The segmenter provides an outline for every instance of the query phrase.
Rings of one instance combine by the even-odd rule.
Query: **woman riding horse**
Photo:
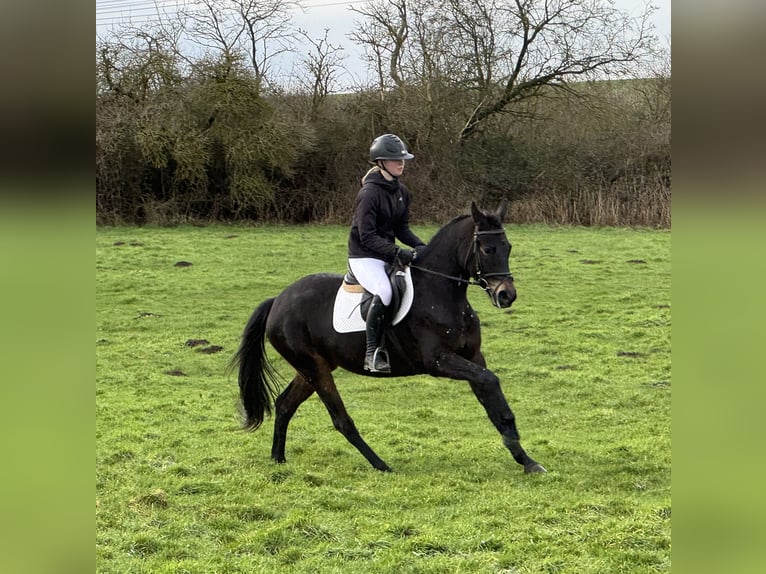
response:
[[[426,244],[409,229],[410,192],[399,180],[405,168],[405,161],[413,158],[400,138],[392,134],[384,134],[375,139],[370,146],[369,159],[374,165],[363,178],[361,188],[357,195],[355,209],[348,240],[348,265],[360,285],[373,295],[366,319],[366,348],[364,366],[366,371],[387,373],[391,372],[387,353],[382,343],[386,324],[386,311],[392,300],[392,289],[384,264],[397,261],[403,265],[409,264],[415,257],[416,251],[398,248],[395,244],[395,239],[416,249]]]
[[[365,442],[348,413],[331,374],[338,367],[361,375],[389,377],[423,374],[467,381],[516,462],[528,473],[545,472],[544,468],[529,456],[521,446],[514,415],[502,392],[499,379],[487,366],[481,350],[481,323],[466,297],[468,285],[477,285],[486,291],[497,308],[508,308],[516,298],[516,291],[508,263],[511,247],[501,224],[507,205],[503,201],[496,213],[483,213],[472,203],[471,214],[458,217],[442,227],[418,255],[417,265],[411,265],[413,297],[409,313],[390,330],[391,373],[371,373],[364,368],[366,341],[361,332],[337,332],[333,325],[334,300],[343,282],[343,276],[325,273],[306,276],[285,288],[279,295],[264,301],[255,309],[244,330],[241,343],[232,363],[238,370],[240,397],[245,416],[244,429],[257,430],[274,404],[275,418],[271,457],[284,464],[287,429],[291,419],[301,404],[316,392],[324,404],[336,429],[378,470],[387,471],[391,469]],[[295,377],[280,394],[274,370],[265,352],[266,340],[295,370]]]

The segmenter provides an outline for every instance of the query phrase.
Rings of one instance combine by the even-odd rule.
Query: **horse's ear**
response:
[[[482,218],[484,218],[484,214],[477,207],[474,200],[471,203],[471,211],[472,217],[475,223],[478,225]]]
[[[502,222],[505,216],[508,207],[508,203],[507,199],[504,198],[500,203],[500,204],[497,210],[497,215],[500,221]]]

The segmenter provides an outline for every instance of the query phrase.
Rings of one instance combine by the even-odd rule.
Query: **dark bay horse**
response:
[[[390,472],[390,468],[364,440],[347,412],[331,374],[338,366],[360,375],[395,377],[422,374],[467,381],[514,458],[528,473],[545,472],[544,467],[532,459],[521,446],[514,415],[502,393],[498,377],[488,369],[481,351],[480,321],[466,298],[468,284],[477,284],[487,292],[495,306],[507,309],[517,297],[508,263],[511,247],[501,224],[508,204],[503,200],[496,213],[483,213],[472,202],[470,215],[459,216],[440,229],[412,264],[414,299],[408,315],[395,326],[389,326],[386,337],[392,373],[383,375],[364,372],[365,332],[339,333],[333,329],[332,317],[334,300],[343,279],[342,275],[318,274],[307,276],[290,285],[276,297],[266,300],[255,309],[244,330],[240,346],[232,361],[232,368],[237,369],[245,430],[258,429],[274,403],[275,423],[271,456],[276,462],[285,463],[285,447],[288,424],[299,406],[315,392],[326,406],[335,428],[378,470]],[[290,384],[279,394],[274,370],[265,353],[265,339],[297,372]]]

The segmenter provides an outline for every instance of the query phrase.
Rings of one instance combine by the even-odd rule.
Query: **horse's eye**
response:
[[[490,255],[495,253],[496,249],[494,246],[489,246],[485,247],[482,247],[482,250],[485,254]]]

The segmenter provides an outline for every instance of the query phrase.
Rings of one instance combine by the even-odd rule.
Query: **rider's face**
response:
[[[405,160],[383,160],[382,162],[385,170],[395,177],[399,177],[403,173],[405,165]]]

